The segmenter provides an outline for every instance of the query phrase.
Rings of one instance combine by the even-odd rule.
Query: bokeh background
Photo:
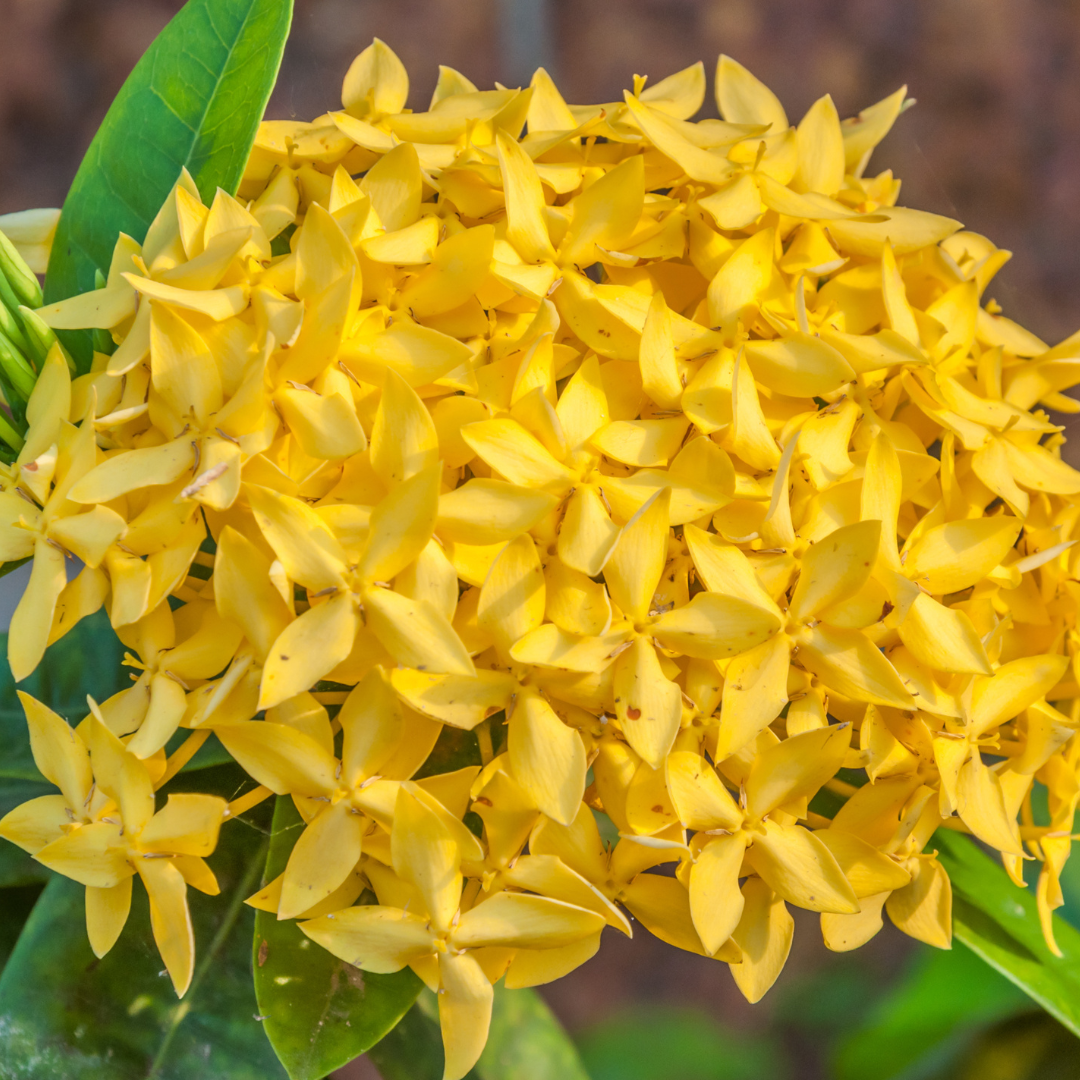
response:
[[[572,103],[617,100],[636,72],[656,80],[702,58],[710,74],[722,50],[745,64],[777,92],[794,121],[823,93],[830,92],[844,117],[906,85],[919,105],[905,114],[874,157],[875,169],[890,168],[904,180],[901,202],[955,217],[1015,253],[990,290],[1008,313],[1052,344],[1080,328],[1080,4],[1056,0],[296,0],[295,22],[269,115],[309,119],[339,105],[340,82],[351,58],[376,35],[392,46],[411,71],[411,107],[425,109],[442,62],[461,70],[480,86],[525,84],[535,66],[544,64]],[[937,1046],[936,1056],[902,1075],[1011,1080],[1054,1075],[1047,1046],[1066,1064],[1061,1076],[1080,1076],[1080,1057],[1052,1025],[1021,1015],[989,1031],[980,1025],[1024,1011],[1023,998],[961,950],[945,961],[931,957],[889,927],[856,955],[827,954],[813,917],[799,912],[793,953],[781,981],[760,1005],[750,1007],[740,997],[724,965],[677,952],[641,931],[631,943],[613,932],[591,964],[546,990],[549,1002],[579,1040],[596,1080],[875,1080],[874,1053],[902,1065],[913,1043]],[[35,206],[60,206],[85,149],[127,73],[182,0],[0,0],[0,213]],[[1005,1068],[993,1040],[1014,1040],[1019,1030],[1027,1050]],[[375,1075],[362,1061],[338,1075],[353,1080]],[[974,994],[980,1006],[962,1016],[955,1003]],[[703,115],[717,115],[710,96]]]

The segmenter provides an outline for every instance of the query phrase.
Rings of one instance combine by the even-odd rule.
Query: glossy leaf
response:
[[[66,635],[47,649],[39,667],[17,687],[41,701],[72,724],[77,724],[87,713],[86,698],[88,694],[101,701],[129,685],[129,670],[121,667],[125,649],[111,628],[107,614],[102,610],[83,620]],[[15,684],[6,661],[7,633],[0,635],[0,779],[43,781],[32,759],[25,716],[15,692]]]
[[[939,829],[933,841],[953,884],[954,937],[1021,989],[1072,1032],[1080,1036],[1080,932],[1060,919],[1055,919],[1054,934],[1064,957],[1055,957],[1046,946],[1041,933],[1033,890],[1017,888],[1008,878],[1002,868],[981,851],[971,839]]]
[[[107,271],[118,232],[124,232],[140,240],[185,165],[191,173],[208,205],[218,187],[235,193],[278,70],[292,15],[292,0],[189,0],[144,54],[121,89],[90,146],[65,201],[52,250],[45,286],[47,304],[95,288],[95,269]],[[64,335],[84,370],[90,365],[89,334]]]
[[[473,765],[480,765],[482,761],[476,731],[467,731],[447,725],[442,729],[431,753],[414,778],[420,779],[428,776],[451,772]],[[505,728],[493,728],[493,737],[497,730],[505,740]],[[491,723],[502,717],[500,713]]]
[[[31,858],[29,854],[6,840],[0,840],[0,889],[45,884],[53,875],[49,870]],[[44,782],[0,779],[0,818],[22,803],[41,796],[55,793],[56,788]],[[6,751],[7,744],[0,746],[0,751]],[[23,741],[29,741],[24,733]],[[5,920],[0,915],[0,924]]]
[[[437,1005],[430,991],[424,991],[416,1003],[384,1038],[369,1051],[368,1057],[376,1066],[383,1080],[441,1080],[443,1074],[444,1056],[437,1014]],[[462,1080],[482,1080],[476,1066]]]
[[[259,911],[256,918],[254,945],[255,990],[267,1037],[292,1080],[318,1080],[366,1051],[389,1031],[410,1008],[422,984],[409,969],[390,975],[371,974],[357,969],[317,946],[300,931],[294,921],[278,921],[275,914]],[[264,883],[281,874],[304,825],[290,797],[277,798]]]
[[[464,1080],[590,1080],[577,1050],[540,995],[531,990],[507,990],[500,984],[496,985],[490,1032],[485,1051]],[[437,997],[425,989],[413,1007],[400,1024],[368,1053],[385,1080],[441,1080],[443,1073],[443,1054],[438,1018]]]
[[[266,850],[265,825],[255,813],[223,828],[219,847],[209,861],[222,887],[222,896],[210,897],[189,890],[197,947],[195,978],[182,1003],[178,1002],[167,978],[161,978],[162,962],[152,941],[146,893],[136,885],[131,917],[113,950],[100,961],[94,958],[86,938],[82,886],[56,876],[43,892],[0,979],[0,1074],[7,1080],[34,1080],[46,1076],[75,1080],[190,1080],[210,1076],[241,1080],[269,1080],[284,1076],[259,1026],[250,974],[250,944],[254,917],[242,900],[256,889]],[[234,791],[239,775],[234,767],[200,773],[200,786],[218,793]]]
[[[29,884],[18,887],[8,887],[0,888],[0,971],[1,973],[15,947],[18,938],[42,890],[41,884]]]

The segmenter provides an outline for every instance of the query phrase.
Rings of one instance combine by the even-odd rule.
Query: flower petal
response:
[[[144,850],[202,857],[209,856],[215,850],[219,831],[227,806],[225,800],[216,796],[194,793],[172,793],[169,797],[165,807],[159,810],[139,834],[138,843]]]
[[[668,755],[666,763],[667,784],[670,796],[680,820],[688,829],[701,830],[723,829],[732,831],[742,828],[743,814],[712,768],[699,754],[687,751],[676,751]]]
[[[254,779],[278,794],[295,794],[313,797],[331,795],[336,788],[335,774],[337,765],[333,757],[311,738],[288,726],[264,721],[249,721],[217,728],[218,737],[229,752]]]
[[[519,639],[539,627],[543,620],[546,601],[546,586],[540,559],[533,539],[527,534],[522,534],[506,545],[492,566],[480,593],[477,614],[477,623],[490,634],[501,652],[507,655]]]
[[[134,873],[126,858],[126,846],[121,836],[121,826],[107,823],[90,823],[58,838],[40,850],[34,857],[45,866],[80,883],[100,888],[110,888]]]
[[[768,819],[763,834],[756,834],[750,854],[755,869],[779,896],[804,909],[849,914],[859,911],[859,904],[851,887],[832,853],[814,833],[797,825],[783,825]]]
[[[657,617],[652,624],[652,632],[661,645],[691,657],[716,660],[725,659],[753,648],[768,640],[779,629],[780,621],[771,611],[750,604],[743,600],[710,592],[696,594],[687,604]]]
[[[745,785],[747,814],[752,818],[761,819],[778,807],[795,800],[812,797],[823,784],[834,777],[841,767],[850,745],[851,728],[849,724],[839,724],[793,736],[759,753],[755,760]]]
[[[618,657],[615,664],[614,683],[617,715],[627,740],[636,752],[654,769],[660,769],[673,743],[681,723],[682,705],[680,688],[664,675],[654,648],[645,638],[636,637],[632,646]]]
[[[802,665],[817,676],[830,689],[853,699],[905,709],[914,708],[913,700],[893,666],[863,632],[820,624],[799,637],[799,658]]]
[[[442,984],[439,999],[439,1014],[444,1050],[444,1065],[443,1080],[461,1080],[478,1060],[486,1043],[490,1024],[494,994],[492,986],[474,955],[444,952],[438,955],[439,976]]]
[[[475,545],[484,545],[505,542],[531,529],[557,505],[557,498],[549,493],[495,479],[473,478],[454,490],[439,496],[436,529],[440,536],[451,541]]]
[[[87,934],[93,953],[100,959],[110,951],[125,926],[130,910],[132,890],[132,877],[127,877],[107,889],[87,885],[85,897]]]
[[[738,882],[746,848],[746,837],[740,833],[735,835],[718,837],[709,841],[700,851],[690,871],[689,894],[691,914],[703,946],[711,954],[715,954],[731,936],[741,919],[744,903]]]
[[[803,556],[799,578],[789,609],[792,619],[805,619],[855,595],[868,579],[876,562],[882,528],[881,521],[867,520],[853,525],[844,526],[812,545]]]
[[[308,910],[328,896],[345,881],[359,860],[364,819],[343,799],[319,813],[308,825],[295,844],[284,873],[278,910],[278,919],[292,918]]]
[[[964,612],[946,607],[920,591],[908,609],[907,615],[899,628],[900,639],[918,661],[940,672],[992,675],[992,670],[981,640],[970,619]]]
[[[429,601],[409,599],[387,589],[373,588],[365,591],[363,599],[367,624],[390,654],[403,666],[434,673],[472,675],[476,671],[467,650],[447,619]]]
[[[522,691],[518,696],[516,706],[509,719],[508,750],[510,763],[514,776],[544,814],[563,825],[569,825],[573,821],[585,790],[587,765],[585,751],[580,735],[561,721],[544,698],[535,692]]]
[[[447,932],[459,905],[462,885],[460,866],[462,853],[451,831],[436,812],[405,786],[401,786],[396,797],[391,835],[391,850],[394,870],[400,878],[416,887],[422,895],[434,928],[442,933]]]
[[[912,880],[910,884],[892,893],[886,902],[886,909],[894,925],[909,936],[940,949],[951,949],[952,933],[952,897],[950,880],[943,866],[935,859],[916,861],[912,869]]]
[[[934,596],[957,592],[976,584],[998,566],[1015,543],[1023,523],[1020,519],[1006,515],[987,518],[973,518],[945,523],[929,529],[910,547],[904,568],[912,580],[922,585]]]
[[[775,982],[783,968],[790,952],[794,928],[794,922],[784,903],[761,878],[750,877],[743,886],[744,907],[743,914],[733,936],[742,954],[741,962],[731,964],[731,972],[739,989],[751,1004],[758,1002]]]
[[[429,466],[395,487],[373,510],[370,519],[368,537],[357,572],[361,578],[370,581],[389,581],[418,557],[430,541],[436,518],[439,499],[440,470],[435,466]]]
[[[433,936],[424,917],[395,908],[376,905],[365,905],[352,907],[300,923],[300,928],[305,935],[330,952],[354,966],[370,972],[386,974],[401,970],[410,960],[430,954],[433,949]]]
[[[341,593],[312,608],[287,625],[272,645],[264,665],[259,702],[259,709],[270,708],[310,688],[349,656],[360,626],[355,599],[351,593]]]
[[[604,574],[612,599],[624,613],[636,622],[647,622],[653,596],[659,584],[667,560],[670,490],[665,488],[652,497],[625,526],[605,568]]]
[[[194,971],[195,940],[186,897],[187,886],[178,869],[166,860],[141,860],[138,869],[150,899],[151,925],[155,941],[178,996],[183,997],[189,987]]]
[[[31,749],[35,763],[44,777],[61,789],[68,806],[74,808],[82,806],[93,781],[88,749],[76,733],[60,716],[28,694],[18,690],[18,695],[27,719]]]

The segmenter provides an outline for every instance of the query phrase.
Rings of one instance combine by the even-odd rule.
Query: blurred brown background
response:
[[[794,120],[821,94],[831,92],[842,115],[850,115],[906,83],[919,106],[905,115],[873,161],[877,168],[891,167],[904,179],[903,202],[952,215],[1016,253],[993,290],[1008,312],[1053,343],[1080,325],[1080,4],[1057,0],[561,0],[296,0],[296,21],[270,114],[309,118],[339,104],[340,81],[351,57],[376,34],[398,51],[414,80],[411,106],[425,108],[440,62],[459,68],[479,85],[524,82],[534,61],[549,65],[568,99],[578,102],[618,99],[635,72],[658,79],[700,58],[710,72],[720,50],[735,56],[777,91]],[[124,77],[161,26],[181,5],[180,0],[0,0],[0,212],[60,203],[85,148]]]
[[[779,94],[794,121],[821,94],[831,92],[842,115],[851,115],[906,83],[919,106],[904,115],[873,161],[877,170],[890,167],[905,180],[901,202],[957,217],[1016,254],[991,289],[1006,311],[1052,343],[1080,328],[1080,3],[1045,0],[546,0],[296,0],[295,22],[270,116],[309,118],[339,105],[340,82],[351,58],[376,35],[398,51],[412,74],[412,107],[425,108],[441,62],[458,68],[479,85],[524,83],[535,63],[545,63],[573,103],[619,99],[635,72],[658,79],[702,58],[710,75],[721,50],[743,62]],[[0,212],[60,203],[86,147],[122,81],[153,37],[181,5],[180,0],[0,0]],[[640,931],[632,944],[613,932],[596,960],[548,990],[548,999],[572,1029],[581,1031],[626,1007],[692,1006],[731,1028],[783,1044],[794,1075],[807,1080],[828,1076],[823,1036],[843,1030],[845,1009],[865,986],[888,980],[906,958],[910,942],[888,928],[856,958],[826,954],[814,918],[799,912],[795,950],[778,987],[757,1007],[746,1006],[723,965],[678,953]],[[819,998],[822,985],[844,988],[833,1008]],[[359,1064],[341,1073],[355,1079],[372,1074]],[[710,95],[704,114],[716,115]]]

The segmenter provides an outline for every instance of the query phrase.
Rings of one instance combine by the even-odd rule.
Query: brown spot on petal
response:
[[[641,710],[637,708],[631,707],[627,709],[627,717],[632,720],[638,720],[641,716]]]

